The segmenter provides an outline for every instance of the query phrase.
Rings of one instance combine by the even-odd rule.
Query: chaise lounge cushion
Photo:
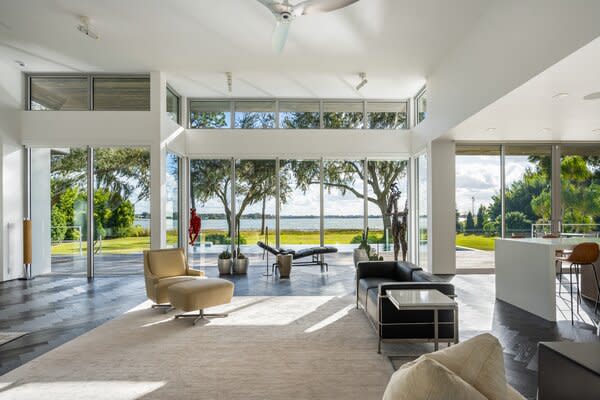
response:
[[[450,399],[473,400],[486,400],[483,395],[457,375],[433,359],[421,358],[409,366],[405,365],[393,374],[383,396],[383,400],[446,400]]]

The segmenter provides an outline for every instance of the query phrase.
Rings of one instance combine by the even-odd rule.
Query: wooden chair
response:
[[[590,265],[594,270],[595,275],[597,277],[594,262],[596,262],[600,254],[600,249],[597,243],[586,242],[577,245],[569,255],[563,260],[570,263],[569,269],[570,281],[571,313],[572,324],[574,320],[573,299],[573,273],[575,274],[576,282],[576,292],[577,312],[579,315],[579,305],[581,300],[581,296],[579,286],[579,276],[582,265]],[[600,295],[596,302],[595,312],[598,306],[598,300],[600,300]]]

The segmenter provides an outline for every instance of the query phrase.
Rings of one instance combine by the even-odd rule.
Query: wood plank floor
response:
[[[0,346],[0,375],[5,373],[121,314],[145,300],[143,276],[137,275],[100,276],[91,282],[80,276],[52,275],[38,277],[31,281],[13,281],[0,283],[0,331],[28,331],[27,335],[4,345]],[[592,326],[578,323],[572,326],[570,320],[551,323],[503,302],[494,300],[494,275],[458,275],[446,278],[456,284],[461,317],[461,338],[464,339],[485,331],[490,331],[499,338],[504,347],[507,378],[514,387],[529,398],[535,398],[537,366],[537,342],[542,341],[570,340],[575,341],[600,341],[594,334]],[[321,274],[318,267],[300,267],[293,270],[291,280],[282,280],[272,277],[264,277],[265,267],[250,267],[248,276],[238,276],[229,278],[236,284],[235,296],[254,295],[278,296],[301,295],[327,295],[332,296],[353,294],[355,290],[354,271],[352,267],[332,266],[328,273]],[[207,276],[217,276],[217,268],[206,268]]]

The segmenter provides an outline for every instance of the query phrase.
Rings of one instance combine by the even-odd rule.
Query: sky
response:
[[[457,208],[461,215],[466,213],[472,209],[472,197],[475,197],[475,211],[476,213],[480,205],[488,206],[491,202],[492,196],[499,193],[500,189],[500,156],[484,156],[456,155],[456,198]],[[506,156],[506,182],[507,186],[517,180],[521,179],[527,168],[533,167],[533,164],[529,163],[526,156]]]

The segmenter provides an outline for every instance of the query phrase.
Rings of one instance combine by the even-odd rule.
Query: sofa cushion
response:
[[[174,276],[185,275],[187,268],[185,257],[181,249],[166,249],[164,250],[150,251],[148,254],[149,270],[155,275],[161,278]]]
[[[445,366],[471,385],[490,400],[504,400],[507,396],[507,390],[502,347],[497,338],[489,333],[485,333],[445,349],[421,356],[425,358],[433,359]]]
[[[411,363],[402,367],[393,374],[387,386],[383,396],[383,400],[444,400],[451,399],[474,400],[486,400],[483,395],[457,375],[433,359],[424,358],[420,358],[415,362]]]
[[[413,272],[412,279],[415,282],[445,282],[444,280],[437,276],[427,272],[425,271],[419,270]]]

